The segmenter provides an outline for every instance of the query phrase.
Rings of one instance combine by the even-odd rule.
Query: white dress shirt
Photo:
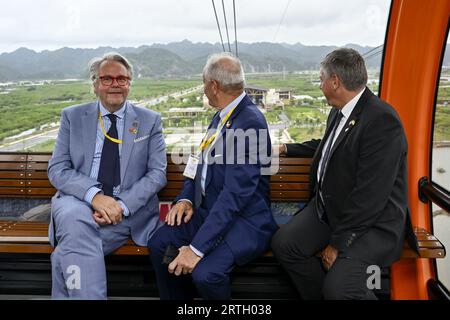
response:
[[[342,117],[338,126],[336,130],[336,132],[333,139],[331,147],[333,147],[333,146],[344,126],[351,114],[356,105],[364,91],[365,91],[365,88],[360,92],[341,109],[342,115]],[[330,143],[330,137],[328,137],[328,138],[324,145],[322,149],[322,153],[317,172],[317,180],[319,181],[321,166],[325,152],[329,143]]]

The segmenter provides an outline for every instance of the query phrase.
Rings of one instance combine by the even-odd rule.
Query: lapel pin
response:
[[[137,129],[135,128],[130,128],[129,131],[131,134],[137,134]]]
[[[348,126],[345,130],[346,133],[351,127],[355,125],[356,121],[355,123],[355,120],[351,120],[348,125]]]
[[[226,126],[226,128],[230,128],[231,126],[231,121],[227,121]]]

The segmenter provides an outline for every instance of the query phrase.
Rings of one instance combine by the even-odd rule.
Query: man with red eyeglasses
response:
[[[157,194],[166,184],[166,152],[162,131],[161,118],[159,114],[144,108],[139,108],[127,101],[132,79],[132,67],[126,58],[116,53],[109,53],[91,61],[89,69],[94,91],[99,101],[68,107],[62,111],[61,123],[54,151],[48,167],[48,176],[52,184],[58,191],[52,199],[51,221],[49,227],[49,238],[55,248],[51,256],[52,270],[52,298],[105,299],[107,290],[104,256],[121,246],[131,237],[138,245],[146,246],[150,238],[161,224],[159,220],[159,205]]]

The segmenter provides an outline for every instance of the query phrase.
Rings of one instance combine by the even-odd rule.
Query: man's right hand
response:
[[[113,198],[109,196],[104,195],[101,193],[97,193],[94,197],[92,201],[92,206],[96,214],[101,216],[102,220],[109,224],[116,224],[122,221],[123,215],[123,210],[119,203]]]
[[[285,155],[287,151],[286,145],[284,144],[279,144],[281,145],[276,145],[275,144],[274,149],[278,149],[278,153],[281,155]]]
[[[193,214],[193,208],[192,204],[188,201],[182,200],[173,206],[166,216],[165,221],[168,225],[173,226],[174,226],[176,221],[178,227],[181,223],[181,221],[184,214],[184,222],[187,223],[191,218]]]

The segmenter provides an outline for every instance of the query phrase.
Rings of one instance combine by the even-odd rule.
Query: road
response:
[[[5,145],[0,145],[0,151],[16,151],[25,150],[51,139],[56,139],[59,128],[56,128],[51,130],[35,135],[28,137],[9,143],[3,144]]]
[[[203,89],[203,85],[202,85],[195,87],[177,92],[171,94],[158,97],[154,98],[145,99],[137,102],[136,105],[142,107],[150,107],[157,104],[163,102],[165,102],[170,98],[168,97],[177,98],[196,92],[197,92]]]

